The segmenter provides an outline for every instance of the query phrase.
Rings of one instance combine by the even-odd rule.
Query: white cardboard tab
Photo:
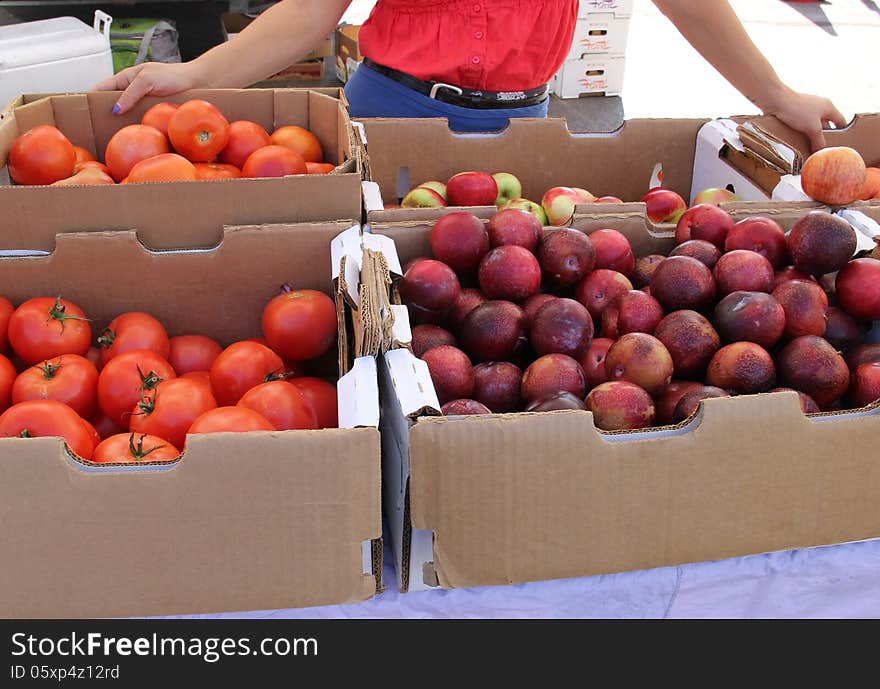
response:
[[[359,307],[359,298],[360,274],[362,266],[363,254],[361,239],[361,225],[355,225],[338,235],[331,242],[331,251],[332,273],[334,281],[340,277],[340,269],[342,257],[346,256],[345,267],[345,276],[348,296],[355,306]]]
[[[399,403],[405,416],[414,415],[427,408],[440,412],[440,404],[430,376],[427,363],[417,358],[407,349],[397,349],[387,352],[385,356]]]
[[[391,305],[391,310],[394,317],[394,321],[392,327],[392,336],[395,341],[403,345],[412,343],[412,331],[409,320],[407,307],[403,305]]]
[[[387,261],[389,270],[394,275],[402,277],[403,273],[394,242],[393,238],[383,235],[377,235],[369,233],[364,233],[362,239],[363,247],[382,253]]]
[[[843,209],[836,212],[836,214],[848,221],[856,231],[857,244],[855,253],[859,253],[863,251],[872,251],[877,248],[877,241],[880,241],[880,223],[874,220],[860,211],[847,209]]]
[[[730,185],[741,201],[768,201],[768,195],[751,180],[733,167],[719,155],[722,148],[726,144],[740,151],[745,150],[736,132],[736,123],[728,119],[719,119],[708,122],[700,128],[697,137],[692,179],[690,204],[692,204],[697,194],[706,189],[713,188],[726,188]]]
[[[352,369],[338,381],[337,387],[338,393],[338,406],[339,428],[378,427],[379,423],[379,407],[378,374],[374,357],[358,357],[354,362]]]
[[[362,184],[362,193],[366,212],[384,210],[384,204],[382,200],[380,188],[377,182],[365,181]]]

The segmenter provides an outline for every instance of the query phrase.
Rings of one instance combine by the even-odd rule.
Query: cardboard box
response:
[[[580,58],[567,60],[553,78],[550,84],[551,92],[564,99],[592,96],[616,96],[622,93],[625,62],[625,57],[594,54]]]
[[[645,219],[645,205],[639,201],[654,183],[659,164],[662,168],[663,184],[690,200],[695,172],[695,155],[699,132],[707,119],[636,119],[626,121],[620,129],[609,133],[571,134],[564,119],[513,119],[504,131],[485,134],[464,134],[451,132],[445,119],[361,119],[367,138],[367,164],[369,181],[364,186],[366,219],[370,223],[396,223],[428,221],[440,217],[448,209],[384,209],[384,204],[397,204],[411,188],[429,180],[447,181],[454,174],[470,170],[513,173],[522,181],[524,197],[539,203],[547,190],[556,186],[574,186],[588,189],[597,196],[612,195],[633,202],[619,207],[607,204],[582,204],[577,206],[575,218],[582,214],[639,215]],[[717,187],[740,181],[741,175],[729,166],[722,169],[728,175],[717,180]],[[497,209],[493,206],[467,209],[482,217],[490,217]],[[668,231],[669,226],[659,226],[658,231]]]
[[[335,63],[336,77],[345,84],[359,66],[362,59],[359,49],[358,40],[360,25],[340,25],[336,30],[335,38],[336,44],[335,51]]]
[[[880,428],[880,402],[864,410],[803,416],[796,393],[787,392],[707,400],[695,418],[678,426],[612,434],[595,429],[590,412],[570,411],[443,418],[427,367],[406,348],[411,336],[405,307],[394,307],[393,347],[379,363],[382,400],[383,502],[394,552],[400,591],[505,584],[612,573],[880,537],[880,473],[874,447]],[[373,225],[373,231],[393,237],[400,252],[398,264],[423,254],[430,226]],[[610,225],[627,235],[638,253],[665,253],[671,238],[648,235],[643,220],[633,216]],[[789,227],[800,215],[792,212],[782,221]],[[872,339],[880,342],[880,324],[875,324]]]
[[[380,449],[375,358],[351,340],[368,341],[343,330],[339,343],[347,373],[338,381],[341,429],[191,436],[181,459],[170,465],[100,466],[71,459],[60,439],[0,439],[0,495],[4,517],[0,526],[0,616],[11,618],[144,616],[270,609],[354,602],[372,597],[381,587]],[[60,294],[84,308],[98,333],[121,310],[143,310],[159,316],[171,334],[204,333],[224,344],[260,334],[261,310],[283,282],[334,294],[331,272],[331,242],[351,221],[295,225],[226,227],[215,246],[189,251],[154,251],[143,246],[134,231],[53,234],[44,226],[33,224],[34,244],[52,252],[0,257],[0,292],[16,303],[39,294]],[[336,283],[347,293],[360,293],[358,245],[353,252],[334,249],[333,257],[346,256]]]
[[[634,0],[580,0],[579,5],[578,18],[585,18],[597,13],[612,13],[617,16],[631,17],[632,13]]]
[[[811,150],[808,139],[771,116],[727,120],[723,119],[710,122],[699,132],[692,190],[717,186],[731,177],[731,169],[737,178],[735,182],[736,192],[743,200],[791,202],[811,201],[802,190],[799,173]],[[880,114],[857,114],[845,129],[826,131],[827,146],[849,146],[860,152],[868,166],[880,166]],[[857,202],[854,207],[877,202]]]
[[[333,96],[340,90],[257,89],[192,91],[167,98],[145,98],[129,113],[115,117],[110,111],[119,94],[108,92],[41,97],[23,96],[4,111],[0,127],[0,207],[4,208],[1,249],[41,249],[30,242],[34,226],[45,228],[49,236],[68,231],[98,231],[136,228],[146,245],[182,248],[208,246],[219,241],[224,224],[299,222],[360,218],[362,166],[359,146],[355,142],[344,102]],[[181,182],[80,187],[31,187],[10,185],[5,161],[15,136],[38,124],[55,124],[74,142],[95,154],[102,154],[111,136],[122,126],[139,122],[145,110],[161,100],[180,102],[201,97],[214,103],[230,121],[249,118],[270,130],[289,123],[308,127],[320,140],[327,159],[339,167],[331,175],[300,175],[269,179],[238,179],[210,182]]]
[[[598,54],[616,57],[625,55],[630,18],[609,13],[597,13],[578,20],[571,50],[566,60],[576,60],[588,55]]]
[[[260,86],[289,82],[320,81],[328,75],[328,59],[334,55],[332,34],[325,38],[311,51],[295,63],[259,83]],[[222,20],[229,40],[232,40],[259,15],[236,13],[224,13]]]

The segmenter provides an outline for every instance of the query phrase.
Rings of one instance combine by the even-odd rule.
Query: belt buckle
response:
[[[463,90],[461,88],[448,84],[438,82],[434,83],[430,90],[429,97],[433,99],[437,99],[437,95],[438,91],[442,88],[448,89],[452,91],[457,95],[461,96],[463,94]]]

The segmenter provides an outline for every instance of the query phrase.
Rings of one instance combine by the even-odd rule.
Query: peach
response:
[[[635,288],[640,289],[647,287],[650,283],[651,276],[659,263],[665,260],[665,256],[658,254],[652,254],[636,259],[634,269],[631,274],[630,279]]]
[[[756,252],[745,250],[735,250],[721,256],[713,270],[718,296],[724,296],[736,291],[769,292],[773,283],[774,275],[773,267],[767,259]]]
[[[542,272],[550,286],[557,289],[575,285],[594,269],[596,261],[596,252],[592,240],[585,234],[575,229],[561,228],[546,234],[540,244],[537,255]]]
[[[457,348],[449,345],[442,345],[428,350],[422,358],[427,364],[439,400],[441,405],[452,400],[470,398],[473,391],[475,379],[473,368],[469,359],[466,354]]]
[[[762,292],[737,291],[730,294],[720,301],[714,312],[713,322],[719,333],[725,342],[747,341],[769,348],[776,344],[782,337],[786,324],[784,308],[772,295]]]
[[[421,324],[412,328],[412,349],[415,356],[422,358],[425,353],[430,349],[437,346],[446,345],[457,346],[457,340],[450,332],[438,326],[429,324]]]
[[[462,348],[476,361],[503,361],[512,356],[524,329],[525,317],[521,309],[510,301],[494,300],[484,303],[474,308],[465,318],[460,331],[459,338]]]
[[[648,393],[637,385],[624,381],[613,381],[601,384],[591,391],[585,401],[587,409],[592,412],[595,426],[601,430],[612,431],[648,428],[654,425],[656,416],[653,401]]]
[[[635,258],[629,240],[621,233],[612,229],[601,229],[591,233],[589,237],[595,249],[595,268],[613,270],[621,273],[626,276],[631,274],[635,265]]]
[[[652,294],[667,312],[683,309],[700,310],[709,306],[715,297],[716,287],[712,273],[702,262],[688,256],[677,256],[666,259],[658,266],[653,275],[650,286]]]
[[[673,380],[669,385],[665,387],[657,397],[655,403],[657,417],[657,421],[662,424],[670,424],[676,422],[673,417],[676,406],[682,397],[689,392],[704,387],[700,382],[692,381],[679,381]]]
[[[436,222],[430,231],[430,240],[433,256],[458,272],[466,272],[475,269],[489,250],[489,237],[483,222],[472,214],[462,211],[446,214]]]
[[[431,259],[423,259],[415,262],[402,278],[399,287],[401,297],[407,306],[414,307],[417,312],[425,311],[443,315],[456,301],[460,293],[460,286],[457,276],[451,268],[442,262]]]
[[[481,289],[489,298],[521,302],[539,291],[541,284],[541,269],[536,256],[526,249],[516,245],[507,245],[492,249],[482,260],[479,266],[478,278]]]
[[[872,258],[859,258],[850,262],[837,274],[835,294],[839,305],[842,309],[855,318],[869,321],[880,320],[880,261]]]
[[[835,307],[828,307],[826,314],[826,327],[823,337],[839,351],[846,352],[860,343],[864,337],[865,329],[854,319],[845,312]]]
[[[526,407],[525,411],[531,412],[570,410],[586,410],[586,406],[583,400],[569,392],[559,392],[536,400],[532,402]]]
[[[489,414],[492,412],[486,406],[472,399],[458,399],[447,402],[441,406],[441,411],[444,416],[472,415]]]
[[[548,222],[553,226],[562,226],[568,224],[573,217],[576,205],[584,202],[580,194],[576,190],[569,187],[554,187],[547,191],[543,197],[541,203],[542,208],[546,214]]]
[[[862,200],[869,200],[880,197],[880,168],[876,167],[868,167],[866,170],[866,180],[859,198]]]
[[[684,212],[678,221],[675,233],[676,243],[681,244],[689,240],[702,240],[710,242],[720,250],[723,250],[728,232],[733,228],[735,223],[729,213],[715,205],[704,203],[693,206]]]
[[[587,388],[590,389],[608,380],[608,377],[605,370],[605,357],[614,340],[607,338],[595,338],[587,349],[581,355],[578,360],[582,367],[586,376]]]
[[[712,386],[701,386],[695,389],[691,390],[684,393],[679,400],[673,412],[672,420],[675,424],[682,422],[696,414],[700,404],[704,399],[730,397],[729,393],[722,389]]]
[[[814,200],[833,206],[845,206],[859,199],[864,189],[867,175],[865,162],[857,151],[849,147],[838,146],[825,148],[812,153],[804,163],[801,172],[801,184],[804,192]]]
[[[867,406],[880,399],[880,362],[862,364],[852,372],[851,384],[848,393],[848,401],[854,409]]]
[[[588,275],[578,284],[575,294],[577,300],[586,307],[593,318],[597,319],[601,317],[602,312],[615,297],[622,293],[633,289],[632,283],[622,274],[616,271],[604,269],[597,269]]]
[[[517,245],[534,252],[543,234],[543,226],[536,216],[529,211],[513,208],[498,211],[489,221],[486,227],[491,247],[496,247],[506,245]]]
[[[768,391],[774,386],[776,378],[775,366],[769,353],[761,346],[752,342],[740,342],[727,345],[718,350],[711,360],[707,369],[706,382],[709,386],[717,387],[735,394],[751,394]]]
[[[794,267],[800,271],[817,276],[838,271],[849,262],[856,250],[856,233],[850,224],[841,217],[819,210],[808,213],[795,223],[788,236],[788,245]]]
[[[645,333],[628,333],[619,338],[609,349],[605,358],[605,368],[609,381],[624,380],[634,383],[652,395],[659,393],[671,381],[674,365],[669,351],[659,339]]]
[[[520,391],[522,378],[522,372],[518,366],[508,362],[491,362],[480,364],[474,367],[475,383],[472,397],[495,413],[504,413],[516,411],[521,407]]]
[[[525,371],[522,378],[521,393],[522,398],[528,403],[561,392],[569,392],[582,400],[586,393],[586,383],[583,370],[576,360],[564,354],[549,354],[536,359]]]
[[[844,359],[826,340],[817,336],[807,335],[792,340],[782,351],[777,358],[777,366],[783,385],[805,393],[814,399],[821,408],[826,408],[844,395],[849,387],[850,379],[850,372]]]
[[[817,283],[798,280],[791,280],[782,284],[773,291],[772,295],[782,306],[785,312],[786,322],[784,335],[788,340],[807,335],[823,336],[826,328],[826,310],[828,306],[828,297]]]
[[[784,265],[788,255],[788,249],[785,234],[782,228],[776,221],[764,216],[754,216],[737,222],[729,232],[725,241],[724,250],[727,252],[739,249],[753,251],[760,254],[769,260],[772,266],[776,269]]]
[[[799,402],[801,409],[804,414],[820,413],[821,410],[814,400],[808,395],[800,391],[793,390],[792,388],[779,387],[771,390],[769,392],[773,393],[777,392],[788,391],[796,392],[799,398]]]
[[[590,345],[594,331],[593,321],[587,309],[576,300],[565,298],[558,298],[544,304],[535,314],[530,330],[530,343],[534,351],[539,355],[558,353],[577,358]]]
[[[614,339],[626,333],[637,332],[652,334],[664,316],[663,309],[654,297],[639,290],[631,290],[622,293],[609,303],[602,313],[602,333],[603,337]]]
[[[658,325],[653,335],[662,342],[669,352],[672,358],[676,375],[683,377],[692,377],[701,374],[721,345],[720,337],[711,324],[703,315],[691,310],[680,310],[667,315]]]
[[[670,252],[669,256],[689,256],[696,259],[705,265],[711,270],[716,265],[722,254],[721,250],[713,244],[705,240],[692,239],[681,243]]]

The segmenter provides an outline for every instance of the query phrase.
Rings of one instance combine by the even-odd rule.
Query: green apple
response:
[[[495,205],[499,207],[506,202],[511,200],[520,198],[522,193],[522,186],[517,177],[510,173],[500,172],[492,175],[496,182],[498,189],[498,196],[496,199]]]
[[[543,208],[538,204],[530,200],[522,198],[516,198],[503,203],[498,210],[503,210],[513,208],[527,211],[533,214],[540,222],[542,226],[546,226],[548,222],[547,216]]]
[[[424,187],[417,187],[409,192],[401,201],[401,207],[406,208],[438,208],[447,206],[446,202],[440,194],[432,189]]]
[[[419,185],[418,184],[419,188],[427,188],[433,190],[443,198],[444,202],[447,202],[447,197],[446,184],[442,182],[436,181],[429,181],[423,183]]]

